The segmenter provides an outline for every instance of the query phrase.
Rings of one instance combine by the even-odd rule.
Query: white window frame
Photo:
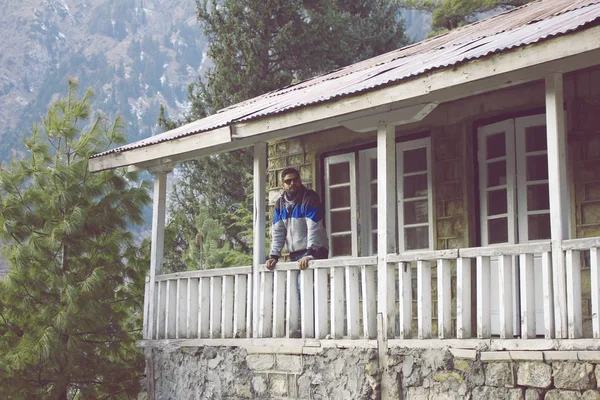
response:
[[[361,255],[365,256],[377,254],[376,248],[373,252],[373,245],[372,234],[377,232],[377,228],[373,228],[373,222],[371,218],[371,209],[377,208],[377,204],[371,205],[372,201],[371,194],[371,185],[377,182],[377,179],[373,180],[371,178],[372,173],[371,168],[371,160],[377,159],[377,148],[359,150],[359,182],[360,232],[361,244],[360,242]]]

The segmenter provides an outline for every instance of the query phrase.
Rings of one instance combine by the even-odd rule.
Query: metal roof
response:
[[[420,42],[337,70],[242,102],[221,110],[215,114],[160,134],[95,155],[97,157],[112,153],[118,153],[176,139],[245,121],[273,115],[394,84],[434,70],[455,66],[461,63],[535,43],[550,38],[567,34],[582,28],[600,23],[600,0],[539,0],[523,6]]]

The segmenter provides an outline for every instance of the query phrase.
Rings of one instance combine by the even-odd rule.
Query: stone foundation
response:
[[[387,367],[380,366],[377,348],[313,348],[301,354],[278,354],[239,347],[207,347],[155,348],[151,350],[151,365],[147,366],[154,378],[155,399],[164,400],[201,399],[405,399],[423,400],[454,399],[516,400],[567,399],[600,400],[600,351],[500,351],[496,352],[456,349],[424,349],[393,347],[387,351]]]

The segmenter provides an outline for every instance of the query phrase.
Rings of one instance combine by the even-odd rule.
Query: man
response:
[[[324,259],[328,257],[328,243],[327,234],[322,222],[324,210],[317,193],[306,188],[302,183],[298,170],[291,168],[287,168],[281,173],[283,193],[276,203],[273,217],[271,249],[266,264],[266,269],[273,270],[280,256],[284,243],[290,253],[291,261],[298,261],[299,270],[307,269],[310,259]]]

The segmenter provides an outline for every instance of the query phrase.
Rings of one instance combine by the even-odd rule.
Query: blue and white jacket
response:
[[[313,255],[318,250],[322,248],[328,249],[328,240],[326,231],[323,224],[324,209],[316,192],[309,189],[303,188],[303,192],[299,199],[291,208],[286,208],[286,203],[282,195],[276,202],[273,219],[270,255],[275,258],[280,257],[284,242],[290,253],[302,250],[307,250],[308,255]]]

